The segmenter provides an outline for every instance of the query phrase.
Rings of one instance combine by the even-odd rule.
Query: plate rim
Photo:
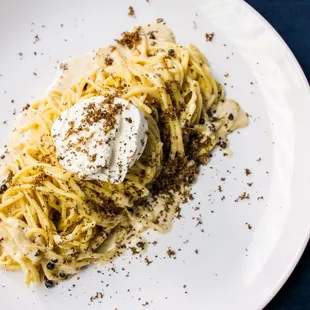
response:
[[[307,90],[309,98],[310,100],[310,86],[307,78],[298,60],[284,39],[281,35],[264,16],[253,7],[245,0],[238,0],[256,15],[267,27],[278,39],[285,48],[294,64],[295,67],[299,74],[304,85]],[[270,291],[265,300],[261,302],[260,309],[264,309],[273,299],[279,292],[292,274],[301,258],[308,244],[310,245],[310,223],[309,225],[307,235],[305,236],[303,241],[302,241],[298,251],[296,254],[287,270],[274,288],[274,289]]]

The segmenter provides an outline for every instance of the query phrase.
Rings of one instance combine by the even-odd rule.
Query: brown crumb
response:
[[[229,77],[229,75],[230,74],[226,73],[225,72],[224,77]]]
[[[105,60],[105,65],[108,66],[112,65],[113,63],[113,59],[110,57],[106,57]]]
[[[263,196],[259,196],[258,198],[257,196],[257,200],[263,200],[265,198]]]
[[[222,188],[219,184],[218,189],[219,190],[217,191],[222,192]]]
[[[147,266],[151,264],[153,261],[149,260],[148,256],[147,258],[146,256],[145,261],[147,265]]]
[[[22,108],[22,112],[28,110],[30,108],[30,104],[25,104],[27,105]]]
[[[130,16],[134,16],[135,14],[134,8],[131,6],[129,6],[128,11],[129,9],[128,14]]]
[[[248,224],[247,225],[248,229],[251,230],[252,229],[252,225]]]
[[[247,168],[245,168],[245,172],[246,176],[250,175],[251,173],[251,171]]]
[[[68,63],[60,63],[60,69],[66,71],[68,70]]]
[[[248,194],[245,192],[243,192],[236,200],[235,198],[235,202],[239,202],[237,201],[242,200],[249,199],[250,198],[249,194]]]
[[[119,40],[115,40],[117,43],[123,46],[127,46],[129,49],[133,49],[134,48],[141,42],[141,38],[140,33],[141,27],[138,27],[135,31],[131,32],[126,32],[122,33],[122,38]]]
[[[253,185],[253,182],[249,183],[246,184],[250,187]]]
[[[221,198],[222,202],[225,198],[225,196],[222,196]]]
[[[90,156],[90,160],[91,162],[95,162],[97,157],[97,154],[94,154]]]
[[[173,250],[169,248],[167,251],[167,253],[170,259],[173,255],[174,257],[176,253],[175,254],[175,250],[174,252]]]
[[[95,300],[100,298],[101,300],[104,296],[105,295],[101,292],[96,292],[96,295],[90,297],[90,301],[92,302],[95,301]]]
[[[208,42],[212,42],[213,39],[215,34],[214,33],[214,32],[210,33],[205,33],[205,37]]]
[[[131,250],[133,255],[138,254],[139,254],[139,253],[136,247],[130,247],[130,251]]]

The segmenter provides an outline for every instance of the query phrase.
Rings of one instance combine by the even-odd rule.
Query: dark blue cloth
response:
[[[310,0],[245,0],[265,17],[280,34],[292,50],[310,82]],[[281,290],[264,310],[310,310],[310,243],[300,261],[291,276]]]

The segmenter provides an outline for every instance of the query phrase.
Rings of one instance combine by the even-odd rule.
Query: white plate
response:
[[[149,234],[150,240],[159,240],[157,246],[150,245],[147,257],[154,262],[146,267],[145,256],[137,257],[128,254],[114,263],[115,271],[111,270],[112,265],[89,268],[80,274],[80,279],[75,278],[52,289],[24,287],[22,274],[1,272],[0,296],[2,309],[77,309],[97,308],[125,310],[130,309],[261,309],[278,291],[294,268],[309,238],[310,199],[309,182],[310,170],[308,136],[310,129],[310,97],[308,84],[297,62],[286,45],[265,20],[241,0],[194,0],[188,1],[146,0],[115,1],[93,0],[55,0],[51,1],[33,0],[11,0],[0,3],[0,30],[1,42],[0,54],[1,144],[7,140],[13,113],[34,97],[42,97],[46,88],[54,78],[56,62],[111,43],[122,32],[137,24],[149,22],[159,17],[164,18],[175,33],[178,42],[185,44],[193,41],[209,59],[214,73],[221,83],[226,83],[227,96],[236,99],[251,116],[251,123],[248,128],[232,135],[230,140],[235,155],[230,160],[217,153],[195,186],[195,200],[182,208],[183,219],[175,221],[172,232],[165,236]],[[233,200],[246,190],[252,199],[238,202]],[[177,252],[176,260],[168,258],[166,252],[169,246]],[[207,32],[216,32],[213,42],[206,42],[203,35]],[[136,10],[136,19],[127,15],[129,4]],[[88,299],[102,291],[105,296],[92,302]],[[35,34],[39,34],[40,42],[33,43]],[[252,170],[250,177],[245,175],[244,168]],[[197,218],[202,218],[203,225],[197,225]],[[218,192],[218,185],[222,186],[224,192]],[[254,182],[252,187],[247,187],[247,182]],[[199,204],[200,210],[192,210]],[[220,181],[221,177],[227,178],[225,182]],[[263,201],[256,199],[264,195]],[[252,225],[251,231],[245,223]],[[227,71],[230,77],[223,77]]]

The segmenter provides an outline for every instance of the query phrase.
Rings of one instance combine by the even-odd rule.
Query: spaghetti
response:
[[[172,35],[163,24],[136,27],[132,32],[125,33],[115,46],[99,49],[96,55],[96,69],[88,76],[84,76],[75,85],[68,85],[64,92],[53,88],[44,99],[33,103],[22,112],[25,125],[18,130],[20,139],[10,143],[8,149],[11,160],[3,168],[6,174],[0,193],[0,266],[8,270],[21,270],[25,273],[26,283],[37,283],[45,279],[49,283],[66,279],[76,273],[83,267],[95,262],[104,263],[121,254],[129,240],[149,227],[162,232],[167,231],[173,218],[178,211],[180,202],[190,193],[190,186],[198,172],[199,165],[207,163],[210,151],[217,145],[224,150],[227,146],[226,134],[247,124],[247,117],[236,102],[225,99],[223,88],[212,76],[207,60],[195,46],[184,47],[175,43]],[[115,97],[126,99],[142,110],[148,122],[148,140],[143,154],[133,166],[122,183],[114,184],[107,182],[82,180],[65,170],[57,160],[51,132],[52,125],[62,112],[81,100],[96,96]]]

